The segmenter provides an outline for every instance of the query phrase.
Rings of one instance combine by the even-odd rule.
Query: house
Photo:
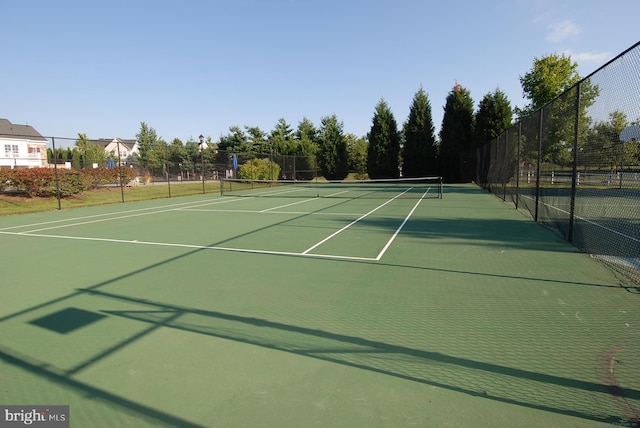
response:
[[[6,169],[44,167],[48,166],[47,159],[47,146],[48,140],[30,125],[20,125],[12,124],[9,120],[0,118],[0,168]]]
[[[130,163],[132,155],[138,153],[138,142],[135,140],[131,140],[116,138],[112,139],[100,139],[91,141],[103,147],[105,154],[108,156],[118,157],[118,153],[123,165]]]

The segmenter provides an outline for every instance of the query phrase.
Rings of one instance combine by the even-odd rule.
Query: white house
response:
[[[42,136],[39,132],[29,125],[20,125],[12,124],[9,120],[0,118],[0,168],[22,168],[47,167],[47,139]]]
[[[138,142],[135,140],[131,140],[116,138],[112,139],[100,139],[93,142],[103,147],[106,155],[111,156],[120,157],[122,163],[126,164],[131,161],[131,156],[136,153],[138,153]]]

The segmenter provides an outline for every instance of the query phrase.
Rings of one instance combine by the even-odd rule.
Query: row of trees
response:
[[[469,90],[456,83],[447,96],[440,131],[436,139],[429,97],[422,87],[415,93],[407,119],[399,126],[387,102],[382,98],[375,107],[370,131],[362,138],[345,132],[343,123],[334,115],[322,117],[318,128],[306,116],[294,127],[284,119],[279,119],[272,131],[266,132],[255,126],[233,126],[215,142],[208,136],[205,141],[208,148],[202,151],[200,142],[190,139],[184,142],[177,138],[168,143],[159,137],[154,129],[143,122],[137,135],[139,152],[132,162],[140,169],[159,174],[167,167],[196,172],[205,165],[227,164],[229,153],[255,153],[272,160],[276,156],[301,156],[315,159],[320,172],[328,179],[344,179],[351,170],[359,177],[380,178],[414,177],[440,175],[448,182],[467,182],[476,179],[477,148],[497,137],[511,126],[514,113],[520,118],[529,115],[580,81],[576,63],[566,56],[556,54],[535,59],[532,70],[520,78],[524,96],[531,102],[522,109],[513,109],[505,93],[498,89],[483,96],[476,110]],[[573,132],[574,124],[568,112],[575,108],[574,99],[567,96],[567,103],[555,103],[557,111],[552,111],[546,120],[554,125],[546,128],[554,134],[555,145],[545,149],[543,160],[560,164],[567,161],[567,151],[562,142]],[[590,126],[586,111],[598,94],[598,88],[585,81],[581,88],[581,130],[605,134],[602,123],[598,129]],[[80,134],[72,157],[105,162],[84,134]],[[241,160],[247,163],[252,157]]]
[[[78,134],[78,137],[73,148],[56,148],[55,155],[51,148],[47,149],[47,156],[49,164],[55,161],[59,163],[70,162],[73,169],[80,169],[92,167],[94,164],[100,167],[106,167],[108,164],[108,156],[104,151],[103,147],[94,143],[88,138],[86,134]]]
[[[205,165],[228,164],[228,153],[255,153],[271,160],[285,155],[314,158],[321,173],[326,179],[337,180],[343,179],[352,171],[357,177],[377,179],[442,175],[449,181],[468,181],[474,179],[475,167],[471,154],[477,146],[503,131],[511,122],[512,110],[504,93],[498,90],[484,98],[476,114],[473,110],[473,101],[465,88],[457,84],[449,94],[445,108],[445,114],[439,141],[435,135],[430,101],[422,86],[415,94],[408,118],[400,128],[387,102],[382,98],[375,107],[370,131],[364,138],[344,132],[344,124],[334,115],[322,117],[318,128],[306,116],[295,128],[284,119],[279,119],[272,131],[268,133],[255,126],[233,126],[214,143],[209,136],[205,141],[207,149],[200,153],[200,143],[192,139],[184,143],[176,138],[169,144],[157,136],[154,129],[143,123],[136,137],[139,145],[139,153],[133,162],[141,168],[156,173],[163,170],[166,164],[179,165],[181,169],[199,172],[202,159]],[[475,128],[476,119],[482,126]]]

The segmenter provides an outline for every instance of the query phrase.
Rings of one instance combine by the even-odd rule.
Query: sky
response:
[[[1,0],[0,7],[3,17],[0,34],[4,49],[0,62],[0,116],[16,124],[30,124],[44,136],[73,142],[80,132],[91,138],[135,138],[143,121],[166,141],[196,139],[201,134],[216,141],[233,126],[257,126],[269,133],[281,117],[294,129],[305,116],[319,127],[321,118],[335,114],[346,132],[362,137],[369,132],[376,104],[384,98],[400,127],[407,118],[414,95],[422,87],[429,97],[436,132],[440,129],[446,97],[457,83],[469,90],[476,105],[488,93],[501,89],[514,107],[526,105],[519,78],[532,69],[535,58],[553,54],[570,54],[583,78],[640,40],[640,0],[466,0],[452,1],[384,0],[230,0],[115,0],[96,2],[81,0]]]

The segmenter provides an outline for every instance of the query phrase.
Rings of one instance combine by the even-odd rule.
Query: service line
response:
[[[328,241],[350,227],[355,224],[359,222],[368,216],[396,199],[405,193],[411,190],[413,188],[409,188],[375,208],[343,227],[329,236],[317,243],[303,252],[301,253],[304,255],[308,254],[316,248]]]

